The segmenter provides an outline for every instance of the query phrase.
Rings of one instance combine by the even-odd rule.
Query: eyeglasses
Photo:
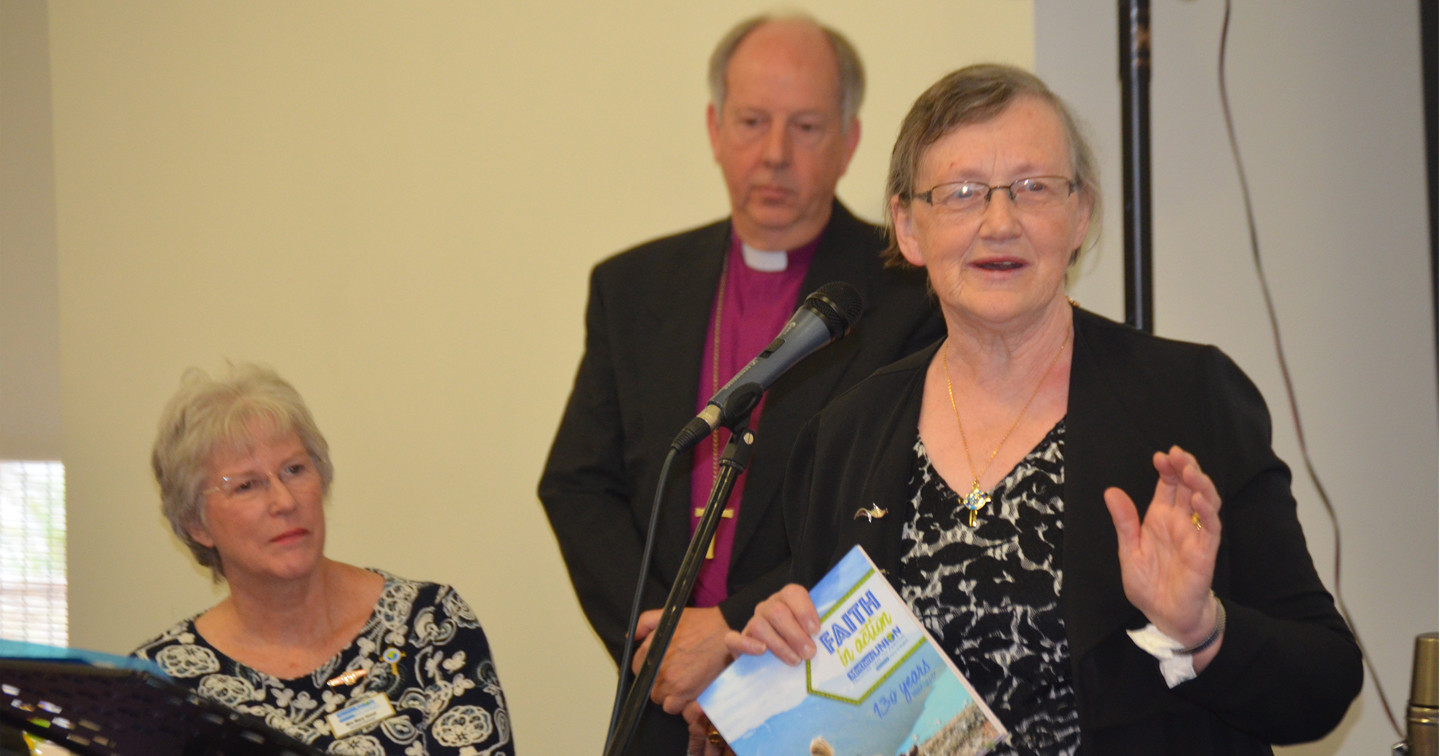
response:
[[[992,186],[982,182],[970,181],[943,183],[923,193],[917,193],[912,196],[949,212],[969,214],[987,209],[992,195],[996,190],[1004,190],[1016,208],[1022,210],[1046,210],[1062,204],[1079,186],[1078,181],[1058,176],[1039,176],[1020,179],[1008,185]]]
[[[239,501],[249,501],[257,499],[270,490],[272,480],[277,480],[292,493],[310,488],[319,484],[321,477],[309,459],[288,463],[275,473],[262,473],[254,472],[233,476],[222,477],[219,485],[202,491],[202,495],[219,491],[229,499]]]

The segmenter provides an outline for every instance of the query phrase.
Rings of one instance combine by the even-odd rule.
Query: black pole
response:
[[[1122,159],[1124,203],[1125,322],[1143,331],[1153,332],[1152,269],[1149,102],[1150,58],[1149,0],[1119,0],[1120,75],[1122,87]]]
[[[1425,123],[1429,211],[1431,277],[1432,289],[1432,332],[1439,333],[1440,293],[1437,283],[1440,279],[1440,266],[1437,262],[1437,85],[1436,75],[1437,59],[1437,31],[1436,0],[1420,0],[1421,62]]]
[[[651,644],[641,668],[629,690],[623,692],[623,703],[615,711],[603,753],[607,756],[618,756],[628,750],[654,685],[659,669],[694,585],[708,546],[716,531],[725,505],[737,480],[750,463],[755,435],[748,427],[749,417],[762,392],[757,383],[739,387],[729,402],[746,409],[728,426],[733,433],[720,459],[716,479],[664,606],[659,624],[652,633]],[[629,663],[622,657],[621,665]]]

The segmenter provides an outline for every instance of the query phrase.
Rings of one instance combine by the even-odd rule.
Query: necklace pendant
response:
[[[976,527],[976,515],[978,511],[990,503],[991,497],[979,488],[978,479],[972,483],[972,490],[961,499],[962,506],[969,511],[969,527]]]

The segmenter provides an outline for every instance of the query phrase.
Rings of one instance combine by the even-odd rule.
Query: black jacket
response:
[[[1250,380],[1218,349],[1155,338],[1077,309],[1066,426],[1061,606],[1064,616],[1083,737],[1083,754],[1267,754],[1270,746],[1321,738],[1339,722],[1362,683],[1359,649],[1314,569],[1296,514],[1288,467],[1270,449],[1270,420],[1264,401]],[[882,370],[831,404],[802,431],[786,480],[786,525],[792,539],[794,581],[810,586],[855,543],[863,545],[881,569],[898,575],[902,526],[911,519],[909,484],[926,368],[935,352],[934,346]],[[1144,509],[1153,496],[1156,477],[1150,455],[1176,444],[1193,453],[1222,497],[1222,537],[1213,584],[1229,615],[1222,648],[1201,676],[1167,689],[1155,659],[1136,647],[1123,630],[1143,626],[1146,620],[1125,598],[1119,572],[1116,535],[1102,496],[1105,487],[1120,486]],[[889,509],[888,516],[871,521],[854,517],[857,509],[874,505]]]

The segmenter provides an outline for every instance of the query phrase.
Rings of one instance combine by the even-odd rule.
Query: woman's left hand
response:
[[[1176,445],[1167,452],[1157,452],[1152,459],[1159,476],[1153,497],[1142,522],[1134,502],[1124,491],[1113,487],[1105,490],[1104,498],[1117,532],[1122,580],[1127,598],[1165,635],[1189,647],[1205,640],[1216,626],[1217,608],[1209,596],[1222,529],[1218,514],[1222,503],[1212,481],[1202,470],[1194,457]]]

